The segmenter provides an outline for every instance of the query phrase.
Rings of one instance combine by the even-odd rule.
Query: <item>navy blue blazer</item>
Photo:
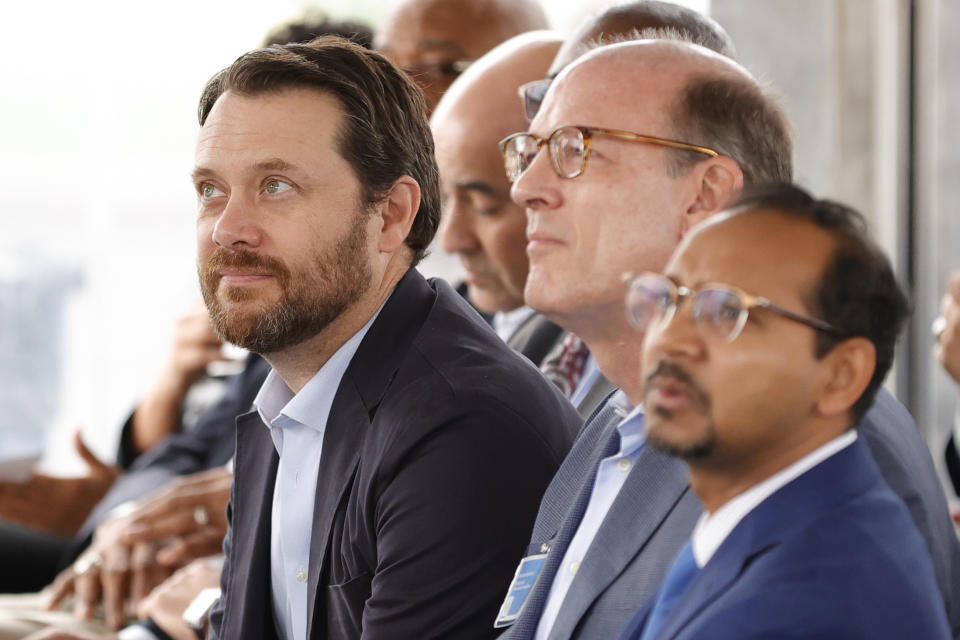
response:
[[[379,638],[489,638],[502,595],[523,552],[539,499],[569,448],[578,414],[528,360],[511,350],[444,281],[426,281],[412,269],[402,279],[365,336],[338,387],[325,430],[316,493],[308,575],[308,639]],[[221,577],[223,596],[211,616],[211,638],[262,640],[277,637],[271,604],[270,553],[271,508],[278,457],[266,427],[254,411],[238,419],[234,482],[228,514],[230,525],[225,543],[226,562]]]
[[[703,506],[689,487],[687,469],[681,461],[646,447],[635,464],[583,560],[549,636],[550,640],[614,638],[640,606],[655,593],[675,554],[688,538]],[[942,597],[956,638],[960,636],[960,547],[929,451],[907,409],[882,388],[858,429],[891,489],[904,501],[931,554]],[[567,543],[580,523],[599,461],[608,454],[608,444],[615,441],[617,418],[600,420],[601,411],[585,425],[568,457],[544,495],[531,539],[531,550],[553,539],[545,566],[516,622],[503,635],[504,640],[528,640],[532,638]]]
[[[781,488],[748,514],[737,526],[693,580],[654,638],[658,640],[794,638],[897,640],[912,638],[931,640],[951,638],[946,615],[927,549],[904,505],[884,481],[863,438]],[[649,601],[624,630],[620,640],[639,639],[652,605]]]

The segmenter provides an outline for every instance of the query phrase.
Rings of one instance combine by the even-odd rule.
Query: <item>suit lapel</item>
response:
[[[617,387],[611,382],[601,373],[600,373],[576,408],[582,417],[588,417],[602,402],[605,398],[611,394]]]
[[[811,469],[775,492],[752,511],[737,525],[707,564],[694,579],[657,636],[658,640],[673,638],[694,618],[727,590],[740,576],[746,567],[756,557],[772,549],[798,529],[805,527],[823,513],[838,506],[864,491],[879,478],[879,472],[862,438]]]
[[[336,395],[325,432],[315,497],[314,517],[310,550],[310,570],[308,588],[308,615],[307,638],[313,637],[313,626],[315,622],[322,625],[325,599],[325,586],[319,587],[320,577],[326,574],[328,561],[328,544],[337,509],[352,483],[359,460],[361,443],[369,428],[370,416],[357,391],[351,376],[345,376]]]
[[[642,549],[689,489],[688,474],[684,463],[645,446],[626,481],[617,496],[589,548],[576,578],[572,583],[553,627],[558,637],[568,637],[599,594],[612,584]]]
[[[564,475],[566,481],[550,487],[543,499],[534,532],[534,541],[552,540],[548,558],[519,617],[508,634],[512,637],[524,638],[533,636],[537,626],[554,578],[568,546],[580,523],[593,488],[593,483],[599,461],[616,450],[619,440],[615,427],[621,419],[613,403],[607,403],[585,427],[580,437],[580,444],[588,446],[575,447],[562,466],[558,476]],[[569,470],[569,476],[564,472],[565,468]]]
[[[274,484],[279,458],[267,428],[254,411],[238,417],[234,481],[231,494],[232,512],[231,584],[228,593],[242,594],[242,602],[226,602],[223,637],[275,637],[275,632],[270,595],[271,515]]]
[[[533,313],[517,328],[507,341],[507,345],[522,354],[539,367],[546,356],[555,345],[563,332],[562,328],[548,320],[540,314]]]
[[[335,522],[338,507],[347,496],[360,460],[360,452],[378,407],[391,382],[437,299],[437,295],[419,274],[412,268],[403,277],[373,323],[359,346],[340,383],[330,411],[324,435],[318,476],[310,550],[310,569],[308,584],[307,638],[314,637],[315,624],[321,631],[315,635],[322,638],[326,631],[325,617],[326,585],[319,582],[328,572],[330,559],[327,555],[332,526]]]

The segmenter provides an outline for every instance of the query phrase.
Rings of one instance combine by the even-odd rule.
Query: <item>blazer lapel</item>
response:
[[[423,323],[436,301],[436,295],[427,282],[412,268],[402,278],[359,346],[340,383],[330,411],[324,435],[315,499],[314,516],[310,550],[310,571],[308,582],[307,638],[314,638],[314,626],[318,625],[320,638],[326,633],[325,618],[326,585],[319,582],[329,567],[328,546],[338,507],[347,495],[360,460],[360,450],[380,403]]]
[[[586,442],[596,442],[595,446],[574,449],[558,473],[558,478],[567,467],[572,471],[566,482],[552,492],[553,484],[544,497],[534,532],[534,541],[552,540],[548,557],[520,615],[508,633],[510,637],[524,638],[533,636],[537,626],[554,578],[569,544],[581,521],[592,491],[595,474],[600,460],[616,451],[620,439],[614,429],[621,418],[612,402],[606,404],[585,427],[580,437]]]
[[[568,637],[599,594],[609,587],[643,548],[677,504],[690,489],[687,471],[684,463],[644,446],[632,471],[611,506],[586,555],[576,578],[572,583],[553,628],[558,637]]]
[[[319,586],[320,577],[326,574],[328,543],[337,509],[351,485],[359,460],[359,450],[370,423],[370,417],[352,382],[352,378],[345,376],[336,395],[325,432],[315,498],[314,517],[310,549],[310,572],[308,580],[308,615],[307,638],[313,637],[313,623],[321,624],[324,616],[325,588]]]
[[[832,509],[867,489],[879,473],[864,442],[862,437],[851,445],[814,467],[775,492],[748,514],[735,528],[692,582],[674,611],[665,622],[657,639],[674,638],[695,616],[719,597],[739,578],[747,564],[759,555],[767,552],[792,534],[793,530],[807,525],[825,511]]]
[[[279,458],[267,429],[255,410],[237,418],[237,432],[234,479],[231,495],[232,504],[231,565],[230,583],[226,598],[233,594],[241,595],[241,603],[232,599],[226,603],[222,637],[275,637],[271,600],[270,573],[271,515],[274,484]]]

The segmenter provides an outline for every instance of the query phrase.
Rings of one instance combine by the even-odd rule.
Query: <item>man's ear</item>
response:
[[[864,337],[853,337],[845,340],[834,347],[823,359],[825,378],[816,406],[819,414],[824,417],[832,417],[849,412],[871,381],[876,365],[876,352],[873,343]]]
[[[691,178],[694,182],[696,190],[693,198],[686,209],[681,220],[680,234],[681,238],[704,219],[729,207],[739,195],[743,186],[743,174],[738,164],[731,157],[719,156],[697,164],[691,170]]]
[[[411,176],[403,175],[396,180],[385,197],[377,205],[377,211],[382,221],[379,229],[378,250],[382,253],[393,253],[403,246],[409,233],[419,208],[420,200],[420,189],[418,184]]]

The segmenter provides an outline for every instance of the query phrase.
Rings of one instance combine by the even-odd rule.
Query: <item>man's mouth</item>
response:
[[[679,411],[687,409],[693,409],[699,412],[708,412],[710,404],[709,395],[702,389],[685,369],[674,363],[662,360],[647,378],[644,387],[644,403],[649,410],[664,414],[668,417]]]

